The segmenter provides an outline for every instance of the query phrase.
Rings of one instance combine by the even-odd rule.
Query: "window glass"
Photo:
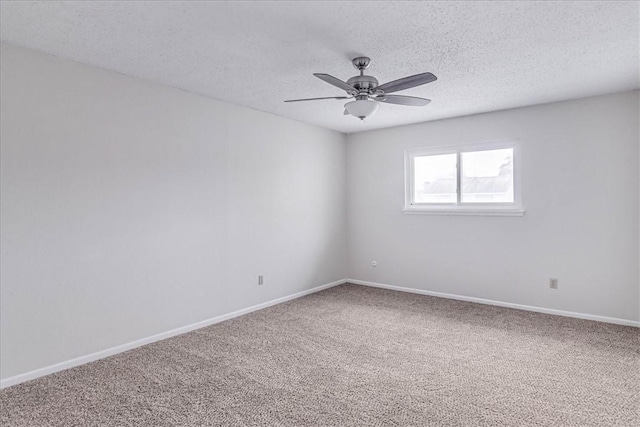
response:
[[[513,148],[504,149],[491,150],[461,153],[461,203],[514,203]]]
[[[479,143],[443,146],[405,150],[405,200],[403,212],[409,214],[519,216],[524,215],[520,185],[520,154],[518,141],[488,141]]]
[[[434,155],[414,157],[414,194],[413,199],[414,203],[433,203],[437,204],[457,202],[457,154]]]

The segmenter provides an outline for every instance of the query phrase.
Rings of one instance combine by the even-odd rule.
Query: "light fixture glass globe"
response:
[[[361,99],[361,100],[352,101],[348,103],[344,106],[348,113],[363,120],[376,112],[379,107],[378,102],[370,100]]]

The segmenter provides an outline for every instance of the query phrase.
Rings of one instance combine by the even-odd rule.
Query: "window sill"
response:
[[[522,209],[515,209],[507,208],[509,209],[497,208],[406,208],[402,210],[402,214],[419,215],[434,215],[457,216],[515,216],[522,217],[526,211]]]

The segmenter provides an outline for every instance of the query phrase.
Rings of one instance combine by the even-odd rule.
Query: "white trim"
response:
[[[4,388],[54,373],[91,362],[148,344],[162,340],[221,322],[227,320],[311,294],[345,283],[347,279],[342,279],[337,281],[262,303],[185,326],[110,348],[48,366],[0,380],[0,389]]]
[[[410,207],[402,210],[402,214],[419,215],[450,215],[473,216],[522,216],[525,214],[525,210],[519,209],[502,209],[498,208],[484,209],[445,208],[441,208],[429,207],[428,209],[422,208],[416,208]]]
[[[516,309],[554,315],[602,322],[635,327],[640,327],[640,321],[631,320],[581,313],[567,311],[519,304],[458,295],[397,286],[353,279],[346,279],[346,282],[358,285],[380,288],[424,295],[470,302]]]
[[[392,290],[450,299],[517,309],[548,314],[629,326],[640,327],[640,321],[636,321],[624,319],[531,306],[479,298],[390,285],[354,279],[343,279],[273,300],[175,329],[76,358],[0,380],[0,389],[4,388],[91,362],[155,342],[221,322],[314,293],[346,283]]]

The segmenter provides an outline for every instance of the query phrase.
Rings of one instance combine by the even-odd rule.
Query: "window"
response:
[[[443,147],[405,151],[405,213],[443,214],[456,215],[499,215],[520,216],[524,214],[521,204],[519,180],[519,155],[516,142],[494,142],[461,146]]]

